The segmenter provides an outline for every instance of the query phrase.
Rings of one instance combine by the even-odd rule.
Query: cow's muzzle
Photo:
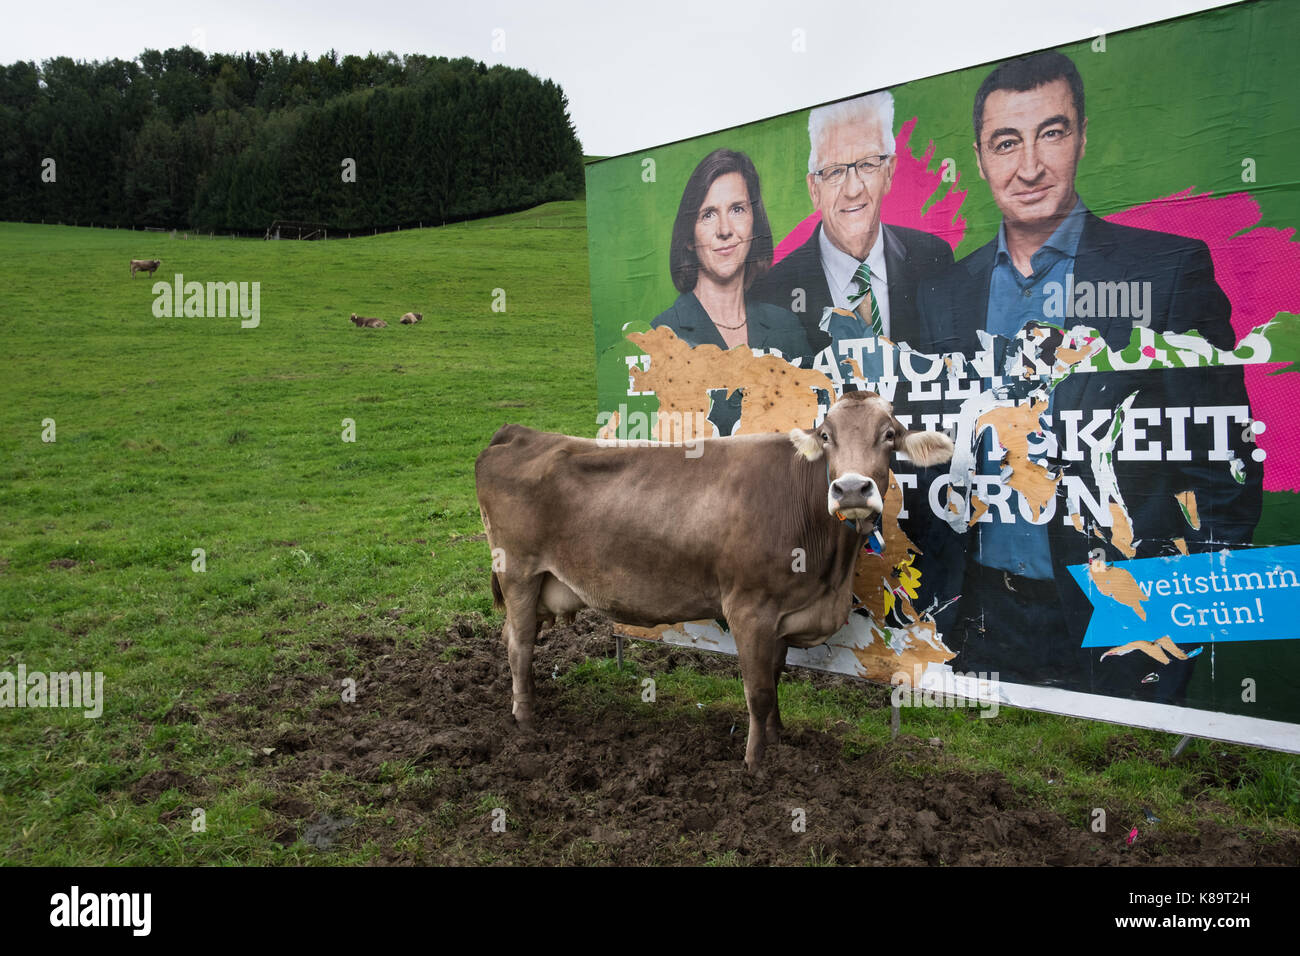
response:
[[[828,494],[828,511],[833,516],[841,516],[846,519],[871,518],[883,512],[883,503],[876,482],[871,478],[855,473],[846,473],[830,483]]]

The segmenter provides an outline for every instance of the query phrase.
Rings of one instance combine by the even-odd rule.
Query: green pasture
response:
[[[203,720],[168,721],[178,704],[203,715],[214,697],[274,680],[309,644],[402,623],[404,639],[420,642],[466,614],[499,624],[492,607],[472,471],[473,459],[499,425],[510,420],[549,430],[591,435],[596,421],[595,354],[589,299],[584,203],[570,201],[476,223],[327,242],[271,242],[40,225],[0,224],[0,330],[4,352],[0,410],[0,670],[103,671],[108,689],[101,718],[63,710],[0,709],[0,861],[21,864],[356,863],[375,859],[371,847],[327,854],[274,842],[268,804],[275,796],[250,749],[207,733]],[[980,721],[954,711],[905,710],[904,732],[944,740],[934,759],[949,767],[1001,769],[1019,790],[1083,824],[1100,798],[1154,809],[1168,827],[1192,830],[1205,818],[1264,834],[1300,827],[1300,775],[1295,757],[1197,741],[1180,763],[1148,759],[1171,748],[1173,736],[1022,712]],[[781,686],[786,724],[852,723],[852,748],[873,748],[888,738],[885,695],[869,688],[818,690],[797,672]],[[242,329],[239,318],[157,317],[153,285],[178,273],[186,280],[259,283],[260,325]],[[172,789],[142,803],[127,796],[133,784],[166,765],[209,784],[208,830],[191,832]],[[726,682],[688,668],[675,671],[661,691],[668,706],[744,706],[739,677]],[[575,703],[637,697],[635,650],[627,671],[594,661],[562,686]],[[370,802],[343,808],[357,818],[384,814],[380,783]],[[127,275],[131,258],[161,258],[158,275]],[[347,321],[351,312],[388,320],[386,330],[359,330]],[[417,327],[396,324],[408,309],[425,315]],[[448,812],[470,813],[485,793]],[[352,420],[356,441],[343,441],[345,418]],[[419,769],[395,768],[396,786]],[[913,760],[897,773],[921,773]],[[1237,772],[1217,774],[1226,758]]]

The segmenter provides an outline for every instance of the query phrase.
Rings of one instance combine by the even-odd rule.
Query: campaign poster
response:
[[[882,682],[1300,752],[1300,420],[1295,360],[1300,357],[1300,187],[1295,176],[1300,130],[1289,45],[1300,32],[1300,6],[1283,0],[1257,0],[910,82],[590,165],[587,182],[591,284],[601,414],[592,431],[607,441],[671,441],[814,428],[846,391],[878,392],[907,428],[946,431],[956,443],[951,463],[926,469],[896,457],[878,526],[857,562],[852,610],[842,628],[819,647],[790,650],[788,661]],[[735,653],[723,621],[669,622],[636,635]]]

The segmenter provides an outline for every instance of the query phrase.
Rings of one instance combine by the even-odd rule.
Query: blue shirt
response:
[[[1032,275],[1025,277],[1015,266],[1007,248],[1005,223],[999,228],[998,243],[989,288],[986,329],[992,335],[1013,338],[1029,321],[1043,321],[1046,314],[1046,297],[1043,290],[1050,283],[1057,283],[1057,289],[1065,288],[1067,274],[1072,274],[1076,255],[1085,220],[1086,208],[1080,199],[1047,241],[1030,259]],[[977,561],[985,566],[1036,579],[1052,579],[1053,575],[1047,523],[1033,525],[1019,514],[1019,492],[1011,491],[1008,504],[1015,521],[1009,524],[1000,522],[996,508],[990,508],[991,523],[976,524],[980,535]],[[989,430],[982,438],[978,470],[980,475],[998,475],[1001,470],[1001,462],[991,456],[993,434]]]

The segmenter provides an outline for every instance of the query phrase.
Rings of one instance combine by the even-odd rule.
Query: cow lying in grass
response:
[[[401,324],[406,324],[410,325],[418,323],[422,320],[422,314],[418,313],[408,312],[403,315],[400,320]]]
[[[155,271],[159,268],[162,260],[136,260],[132,259],[130,263],[131,277],[133,278],[137,271],[146,271],[152,276]]]
[[[351,321],[359,327],[370,328],[386,328],[388,324],[381,319],[373,317],[360,317],[355,313],[351,313]]]

